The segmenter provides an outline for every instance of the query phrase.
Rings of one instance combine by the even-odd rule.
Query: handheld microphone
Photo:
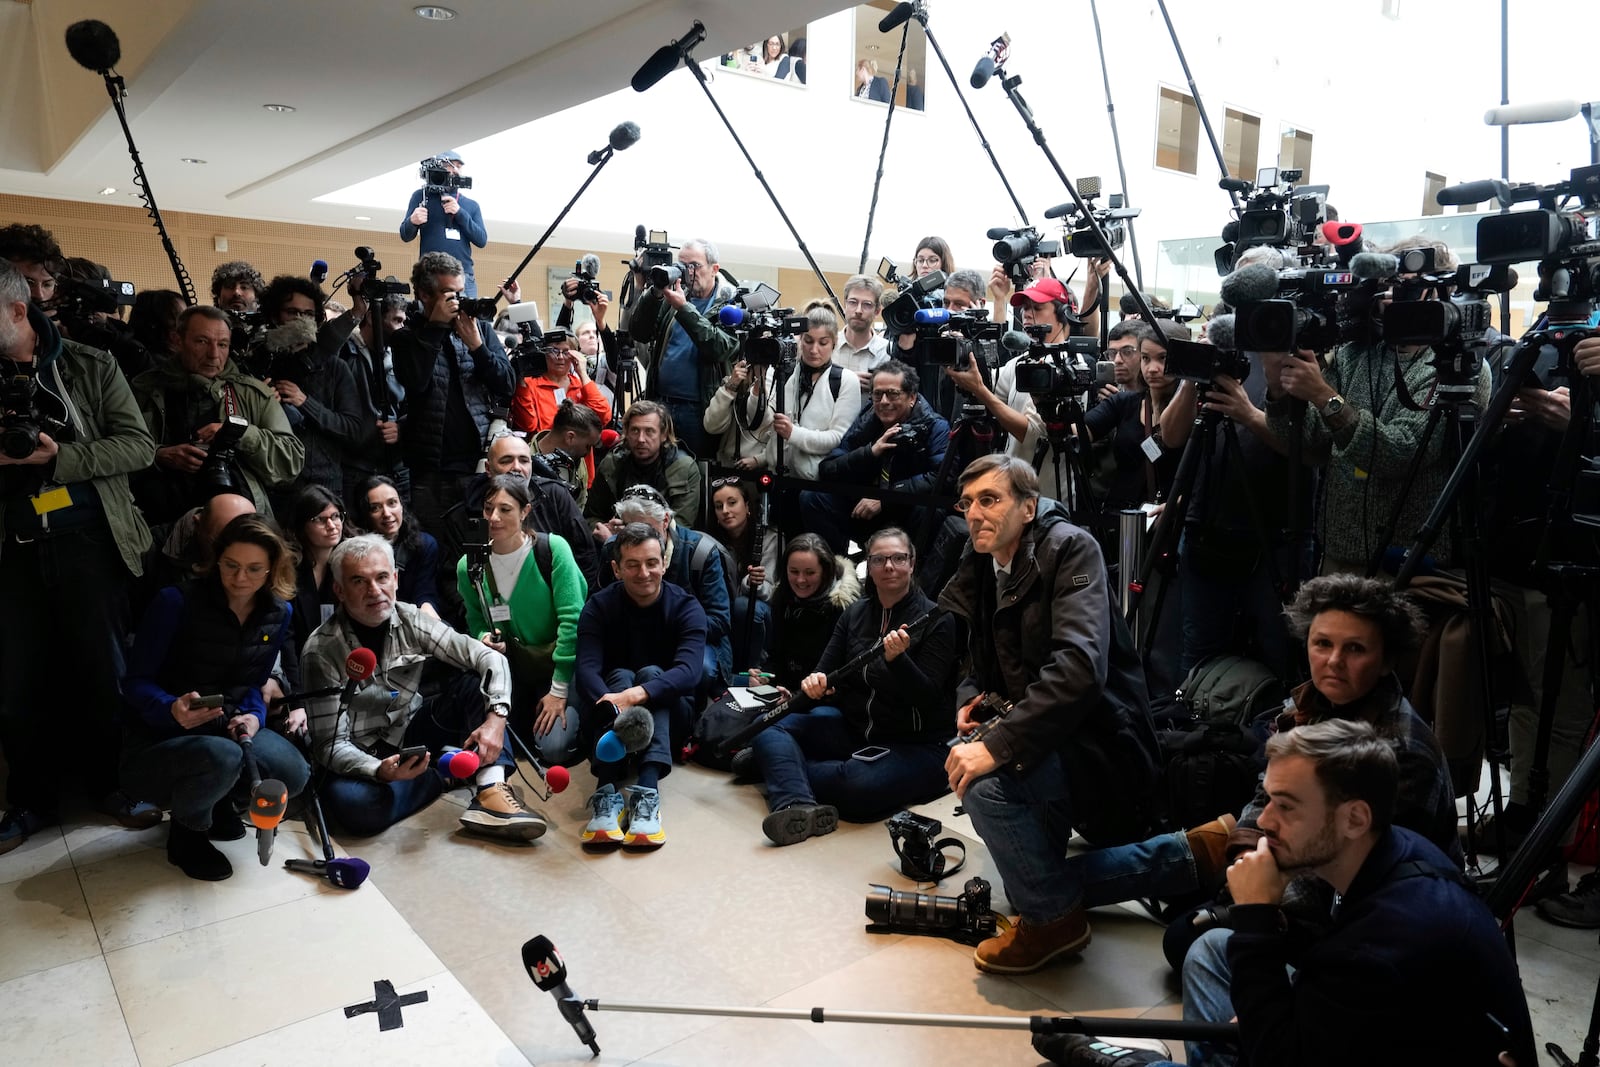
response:
[[[705,40],[705,27],[699,20],[695,20],[690,31],[681,38],[659,48],[638,70],[629,83],[636,92],[643,92],[652,87],[675,69],[681,60],[689,60],[688,51]]]
[[[1357,279],[1364,281],[1381,279],[1393,277],[1398,273],[1400,264],[1397,256],[1385,253],[1363,252],[1351,258],[1350,269]]]
[[[464,780],[473,777],[481,766],[481,759],[476,752],[451,746],[444,749],[438,760],[438,765],[454,778]]]
[[[1207,325],[1207,340],[1218,349],[1224,351],[1236,351],[1235,339],[1236,323],[1235,317],[1231,313],[1214,317]]]
[[[944,308],[921,308],[914,313],[914,321],[919,325],[940,325],[948,323],[951,316],[949,310]]]
[[[653,717],[644,707],[634,706],[619,710],[613,705],[602,703],[596,706],[603,709],[609,708],[613,719],[612,725],[600,738],[596,747],[596,759],[601,762],[619,762],[628,754],[643,751],[652,741],[654,728]]]
[[[914,14],[914,4],[902,0],[878,24],[879,33],[888,33],[904,24]]]
[[[539,935],[524,943],[521,951],[525,969],[537,988],[554,996],[562,1015],[571,1026],[581,1042],[585,1043],[596,1056],[600,1052],[595,1031],[585,1016],[582,1002],[567,984],[567,972],[564,961],[549,938]]]
[[[599,446],[602,450],[607,451],[615,447],[620,440],[620,434],[615,430],[609,427],[601,431]]]
[[[1563,121],[1579,114],[1582,108],[1577,101],[1571,99],[1522,105],[1498,107],[1487,110],[1484,117],[1485,124],[1493,126],[1498,125],[1531,124]]]
[[[1247,264],[1220,281],[1220,298],[1231,307],[1267,300],[1276,296],[1278,288],[1277,272],[1264,264]]]
[[[992,55],[986,53],[977,63],[970,78],[970,86],[975,89],[982,89],[995,72],[996,64]]]
[[[322,878],[337,888],[354,890],[359,887],[370,875],[370,865],[359,858],[349,857],[326,860],[289,859],[284,861],[285,869]]]
[[[120,43],[114,31],[105,22],[90,19],[74,23],[67,28],[65,35],[66,46],[73,59],[88,70],[104,75],[119,62],[121,56]]]
[[[313,262],[309,275],[310,280],[320,285],[326,280],[329,271],[329,267],[326,260],[318,259]]]

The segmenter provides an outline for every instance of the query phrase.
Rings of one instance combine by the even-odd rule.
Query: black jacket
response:
[[[516,386],[502,342],[487,321],[477,323],[483,343],[469,354],[450,325],[414,319],[390,338],[396,377],[406,392],[408,418],[401,442],[407,463],[417,472],[470,471],[482,454],[484,440],[493,412],[508,409]],[[465,445],[447,455],[446,440],[451,437],[473,443],[470,452]],[[464,408],[450,404],[452,390],[458,389]]]
[[[836,692],[823,701],[840,708],[849,723],[871,742],[946,740],[954,735],[956,707],[950,695],[959,664],[960,624],[946,613],[929,625],[906,653],[887,663],[881,654],[872,658],[861,673],[829,680]],[[934,608],[934,602],[914,586],[893,608],[884,609],[873,590],[846,608],[835,625],[833,635],[814,669],[826,674],[871,647],[887,631],[915,621]]]
[[[886,460],[892,489],[911,493],[927,493],[934,489],[938,471],[948,445],[950,430],[947,420],[935,413],[920,395],[905,425],[917,427],[916,444],[899,444],[882,456],[872,455],[871,447],[889,428],[876,415],[874,408],[869,402],[836,447],[821,464],[820,479],[866,485],[878,485]]]

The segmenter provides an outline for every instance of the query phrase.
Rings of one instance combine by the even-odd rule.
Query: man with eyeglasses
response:
[[[424,528],[437,535],[443,531],[443,513],[459,500],[482,455],[494,412],[508,409],[517,384],[505,349],[488,321],[460,313],[459,302],[467,286],[462,263],[442,252],[428,252],[412,267],[412,290],[423,305],[422,312],[390,338],[396,375],[406,392],[408,411],[402,448],[412,479],[411,511]]]
[[[864,410],[820,467],[820,479],[909,494],[930,493],[946,451],[950,431],[948,421],[935,413],[918,393],[919,379],[914,368],[892,359],[877,368],[872,377],[871,405]],[[912,517],[918,508],[901,500],[883,501],[873,496],[839,497],[825,491],[805,490],[799,496],[806,529],[823,537],[837,554],[845,553],[851,540],[864,544],[870,532],[892,525],[915,527]]]
[[[720,278],[717,247],[701,237],[686,241],[679,251],[678,263],[683,276],[666,289],[649,288],[641,297],[631,316],[629,328],[634,341],[649,346],[649,366],[643,395],[664,405],[671,415],[679,440],[697,457],[710,458],[713,441],[703,428],[703,413],[731,368],[731,361],[739,346],[736,336],[717,325],[720,308],[735,299],[735,286]]]
[[[348,366],[337,355],[366,312],[367,302],[357,295],[350,310],[329,321],[324,314],[326,295],[318,284],[300,276],[282,275],[274,278],[260,299],[268,329],[246,360],[247,369],[261,376],[277,395],[289,423],[305,447],[306,458],[300,475],[290,487],[278,493],[276,502],[281,511],[292,493],[305,485],[318,484],[343,497],[345,456],[359,448],[368,431],[362,396]]]
[[[603,543],[616,532],[613,525],[615,504],[629,486],[647,485],[658,491],[684,527],[693,528],[698,520],[702,478],[701,471],[693,457],[678,448],[674,416],[665,404],[643,399],[632,404],[623,417],[623,439],[620,447],[613,448],[599,465],[584,508],[586,518],[593,523],[594,538]]]
[[[843,291],[845,318],[832,358],[833,362],[857,373],[864,393],[871,388],[872,371],[890,358],[888,339],[875,331],[874,325],[881,308],[883,286],[880,280],[869,275],[859,274],[847,279]]]
[[[1135,809],[1153,798],[1157,772],[1155,740],[1140,660],[1107,588],[1105,567],[1097,541],[1053,506],[1041,514],[1038,478],[1031,465],[1015,457],[992,455],[973,462],[960,474],[958,507],[965,516],[971,541],[938,604],[966,622],[972,669],[957,689],[957,730],[964,736],[984,719],[977,706],[986,694],[1009,703],[1009,710],[979,737],[954,745],[945,764],[948,779],[989,850],[1019,919],[1007,932],[978,944],[973,958],[979,970],[1002,974],[1030,973],[1059,957],[1079,953],[1090,941],[1081,880],[1063,856],[1074,828],[1099,846],[1144,836],[1148,821]]]
[[[268,491],[289,486],[301,472],[306,448],[290,426],[276,393],[260,379],[247,373],[231,356],[232,322],[227,313],[216,307],[198,305],[185,309],[178,318],[179,348],[172,358],[133,379],[131,387],[156,446],[154,467],[133,479],[134,494],[148,521],[157,524],[172,522],[220,491],[247,496],[262,515],[273,516]],[[241,423],[245,424],[233,446],[212,451],[211,444],[227,421],[231,434]]]

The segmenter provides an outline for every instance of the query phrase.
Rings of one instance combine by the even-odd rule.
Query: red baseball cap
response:
[[[1013,294],[1010,299],[1011,306],[1020,307],[1026,302],[1030,301],[1037,304],[1048,302],[1065,301],[1069,310],[1075,313],[1077,309],[1076,300],[1070,290],[1058,279],[1051,277],[1045,277],[1036,280],[1026,288]]]

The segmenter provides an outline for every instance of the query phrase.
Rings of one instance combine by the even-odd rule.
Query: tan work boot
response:
[[[1025,974],[1037,971],[1057,957],[1078,954],[1090,943],[1091,935],[1085,909],[1078,907],[1055,921],[1041,924],[1028,922],[1020,918],[1007,930],[996,937],[981,942],[975,949],[974,960],[977,968],[988,973],[1009,974]]]
[[[1217,819],[1187,831],[1185,836],[1195,862],[1198,888],[1208,890],[1220,884],[1224,878],[1227,865],[1227,849],[1229,837],[1237,824],[1235,817],[1225,813]]]
[[[548,825],[542,817],[527,809],[508,783],[501,782],[481,789],[458,821],[466,831],[485,836],[522,841],[530,841],[544,834]]]

